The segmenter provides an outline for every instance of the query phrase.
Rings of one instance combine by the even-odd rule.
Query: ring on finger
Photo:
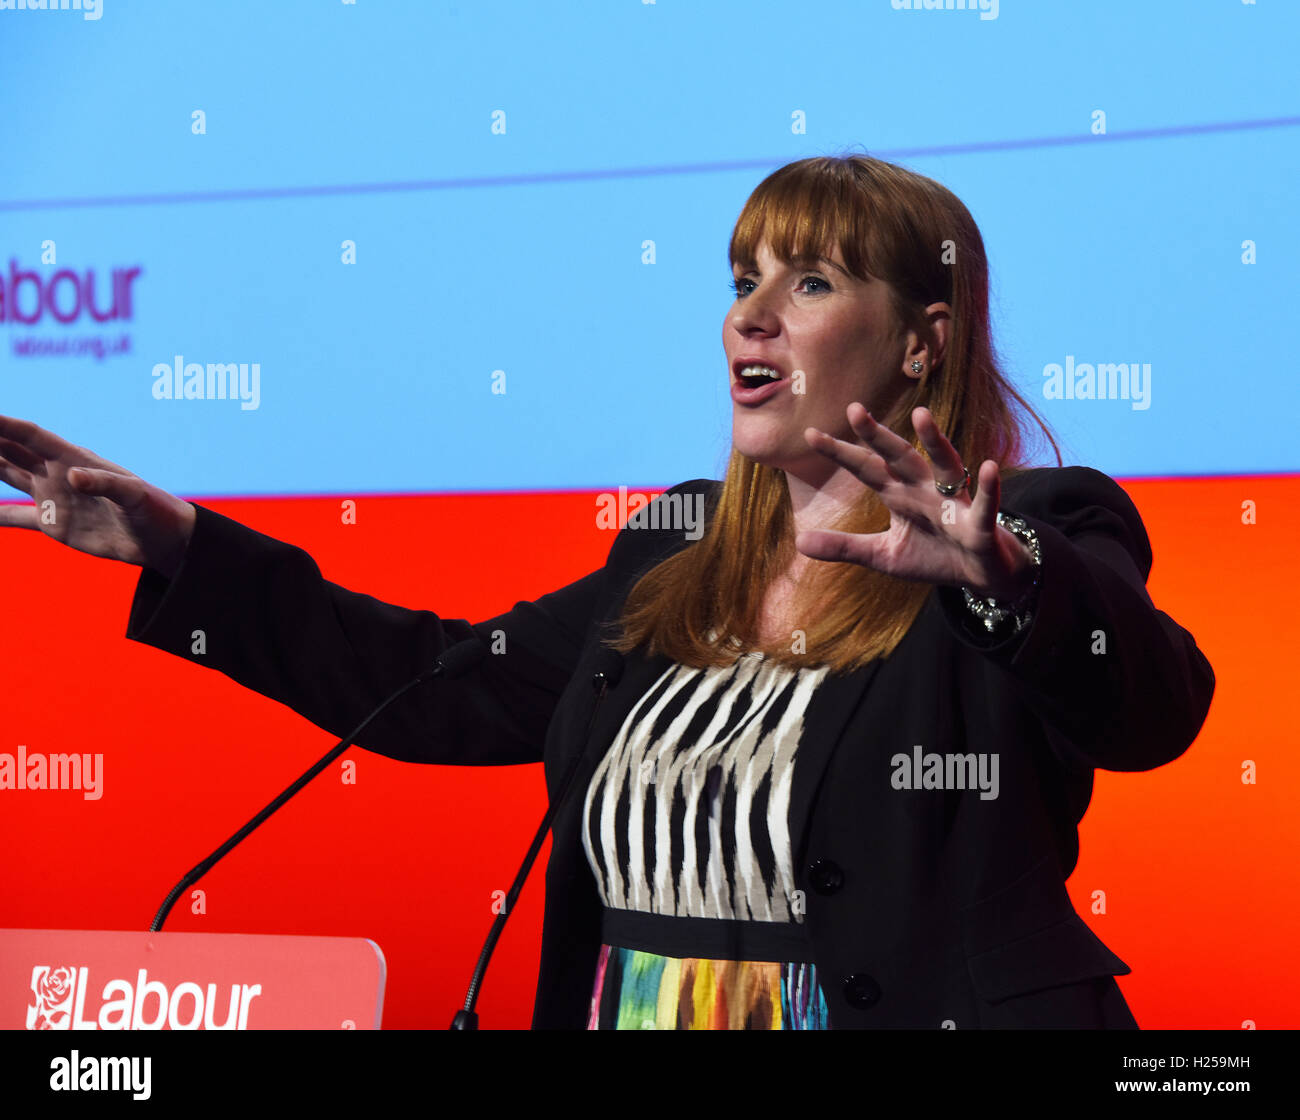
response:
[[[969,470],[963,466],[963,478],[960,482],[954,483],[945,483],[935,480],[935,484],[936,488],[940,494],[946,497],[951,497],[964,490],[968,487],[970,480]]]

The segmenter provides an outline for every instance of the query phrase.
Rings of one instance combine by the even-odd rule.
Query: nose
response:
[[[776,326],[773,298],[769,294],[770,285],[766,289],[761,286],[750,290],[743,300],[737,300],[728,316],[728,323],[739,334],[746,337],[758,330],[769,332]]]

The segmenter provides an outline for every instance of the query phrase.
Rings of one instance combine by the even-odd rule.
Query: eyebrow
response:
[[[804,267],[818,263],[825,263],[849,279],[854,279],[848,271],[828,257],[824,256],[798,258],[793,261],[793,264],[799,267]],[[756,266],[745,271],[759,272]]]

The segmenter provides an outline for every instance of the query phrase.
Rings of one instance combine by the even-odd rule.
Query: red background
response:
[[[1217,672],[1216,695],[1201,737],[1182,758],[1153,772],[1097,775],[1093,804],[1081,826],[1081,858],[1068,886],[1078,912],[1134,970],[1119,982],[1141,1026],[1148,1028],[1295,1028],[1300,1004],[1294,792],[1298,773],[1294,662],[1282,648],[1296,634],[1299,478],[1246,477],[1125,482],[1146,523],[1156,558],[1148,586],[1155,603],[1191,631]],[[79,791],[0,791],[0,835],[4,864],[0,927],[145,929],[171,885],[332,745],[329,734],[224,677],[123,638],[138,569],[73,552],[33,532],[6,530],[0,537],[6,577],[0,752],[103,753],[104,796],[87,802]],[[402,764],[351,747],[358,783],[343,785],[337,761],[203,879],[207,913],[195,915],[181,899],[166,930],[366,936],[380,944],[388,962],[385,1028],[444,1028],[459,1005],[491,920],[493,891],[506,891],[545,808],[541,767],[437,767]],[[562,585],[602,564],[613,534],[596,528],[594,493],[361,497],[355,526],[340,523],[340,498],[203,500],[211,508],[310,551],[328,579],[398,604],[478,621]],[[483,1028],[522,1028],[531,1020],[549,839],[495,954],[478,1006]],[[1242,525],[1242,501],[1258,505],[1258,525]],[[1258,785],[1240,781],[1246,759],[1258,764]],[[540,538],[551,545],[522,555],[515,542]],[[1106,892],[1106,914],[1091,912],[1096,890]]]

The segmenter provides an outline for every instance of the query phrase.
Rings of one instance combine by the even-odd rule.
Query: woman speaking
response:
[[[0,506],[0,524],[43,531],[73,548],[142,566],[126,636],[220,671],[340,736],[455,642],[478,635],[492,650],[472,672],[409,693],[370,724],[357,745],[403,761],[464,765],[543,762],[554,813],[534,1029],[1136,1028],[1114,976],[1131,971],[1076,914],[1066,891],[1095,769],[1139,772],[1178,758],[1201,730],[1215,676],[1190,634],[1152,604],[1145,587],[1153,556],[1135,505],[1110,477],[1084,466],[1029,467],[1024,461],[1020,421],[1038,417],[999,372],[989,328],[987,263],[979,231],[962,202],[938,183],[889,163],[857,155],[796,161],[765,178],[744,206],[729,243],[736,297],[722,324],[733,407],[733,445],[725,480],[680,483],[618,533],[602,569],[477,625],[389,605],[324,580],[309,554],[160,489],[28,422],[0,416],[0,477],[37,503]],[[668,515],[684,500],[704,503],[705,532],[686,534]],[[621,653],[619,680],[602,701],[592,695],[592,674]],[[206,632],[206,653],[191,653],[193,631]]]

